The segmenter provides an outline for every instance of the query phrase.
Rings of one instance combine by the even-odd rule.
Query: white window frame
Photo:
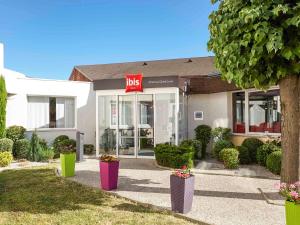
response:
[[[28,108],[28,97],[46,97],[50,99],[51,97],[56,98],[73,98],[74,100],[74,121],[75,119],[73,128],[29,128],[27,127],[28,119],[28,115],[26,115],[26,123],[27,131],[35,131],[33,130],[40,131],[70,131],[77,130],[77,96],[73,96],[57,95],[39,95],[29,94],[31,95],[26,95],[27,106]]]
[[[258,92],[262,91],[254,88],[250,89],[245,89],[234,91],[231,92],[231,122],[232,120],[231,127],[233,131],[233,113],[232,113],[234,109],[233,108],[233,100],[232,95],[233,93],[244,92],[245,94],[245,133],[233,133],[234,135],[241,136],[271,136],[276,137],[281,136],[281,133],[262,132],[250,132],[249,129],[249,94],[254,92]],[[271,86],[267,91],[271,90],[275,90],[279,89],[279,86]]]

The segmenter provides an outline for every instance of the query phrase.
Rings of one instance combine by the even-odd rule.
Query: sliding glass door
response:
[[[135,112],[135,95],[119,95],[118,98],[119,105],[118,110],[118,119],[119,127],[118,132],[119,130],[118,137],[118,155],[123,156],[121,155],[130,156],[135,156],[135,122],[136,124],[135,117],[136,119]]]
[[[138,156],[154,156],[154,106],[153,95],[151,94],[140,94],[142,95],[137,95],[137,109],[138,117],[137,115],[138,123]]]
[[[118,94],[112,95],[98,95],[98,154],[115,154],[121,157],[154,157],[154,148],[156,144],[169,142],[168,143],[176,144],[176,93],[160,93]]]

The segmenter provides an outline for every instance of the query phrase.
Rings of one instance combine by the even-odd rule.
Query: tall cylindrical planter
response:
[[[191,176],[187,178],[183,178],[176,176],[172,174],[170,177],[171,200],[171,206],[173,211],[181,213],[186,213],[190,211],[192,207],[193,198],[194,192],[194,182],[195,178],[192,174]]]
[[[285,203],[286,219],[286,225],[299,225],[300,223],[300,204],[296,204],[293,202],[286,201]]]
[[[65,153],[67,154],[61,153],[60,155],[61,169],[61,173],[63,177],[71,177],[75,175],[75,169],[76,153]]]
[[[107,191],[115,189],[117,189],[118,183],[118,177],[119,165],[119,161],[106,162],[100,161],[100,174],[101,186],[103,190],[107,190]]]

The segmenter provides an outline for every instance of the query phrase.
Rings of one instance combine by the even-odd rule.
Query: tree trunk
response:
[[[290,75],[280,81],[279,86],[280,84],[281,108],[282,117],[281,126],[281,137],[283,153],[281,175],[281,182],[292,183],[300,180],[300,156],[299,152],[300,146],[300,138],[299,134],[300,130],[300,111],[299,113],[300,105],[300,78],[296,75]]]

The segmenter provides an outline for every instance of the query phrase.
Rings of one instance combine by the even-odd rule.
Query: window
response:
[[[29,129],[42,128],[75,128],[75,102],[74,98],[58,97],[34,96],[29,96],[28,99],[28,121],[27,121]]]
[[[249,132],[260,132],[279,133],[281,132],[280,125],[281,112],[280,111],[280,101],[279,90],[271,90],[267,92],[253,92],[249,93]]]
[[[281,133],[281,127],[280,123],[281,119],[280,100],[279,90],[278,89],[274,90],[270,90],[266,92],[260,91],[252,92],[248,92],[248,99],[244,92],[239,92],[233,93],[232,97],[233,103],[233,129],[234,133],[245,133],[246,127],[248,127],[248,132],[261,133]],[[246,121],[245,113],[247,109],[248,111],[247,119]],[[248,105],[244,105],[247,99]]]
[[[233,93],[232,100],[233,98],[233,132],[236,133],[245,133],[245,92],[236,92],[238,93]]]
[[[203,111],[195,111],[194,114],[194,120],[203,120]]]

